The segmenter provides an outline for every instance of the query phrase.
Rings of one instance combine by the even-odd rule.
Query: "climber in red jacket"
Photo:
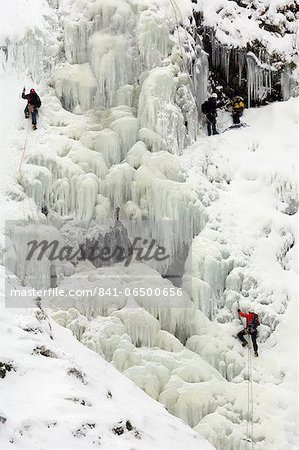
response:
[[[245,333],[252,337],[251,338],[253,346],[255,356],[258,356],[258,346],[256,341],[257,337],[257,329],[260,324],[259,320],[258,315],[251,311],[248,312],[248,314],[244,313],[239,309],[238,308],[238,312],[240,316],[246,318],[247,323],[246,324],[246,328],[238,333],[238,337],[241,341],[242,342],[242,346],[244,347],[249,344],[248,343],[246,339],[244,337]]]

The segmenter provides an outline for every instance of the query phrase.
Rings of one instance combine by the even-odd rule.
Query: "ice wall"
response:
[[[247,74],[248,96],[248,105],[250,108],[252,101],[260,103],[271,93],[272,89],[272,72],[276,72],[276,69],[270,65],[262,62],[251,52],[246,54],[247,68]]]
[[[180,155],[184,148],[196,139],[198,131],[198,105],[206,95],[208,70],[207,57],[202,49],[200,39],[193,37],[194,31],[187,16],[191,13],[189,2],[182,1],[174,10],[172,4],[167,1],[159,5],[146,2],[110,2],[102,0],[86,3],[64,0],[56,5],[58,18],[64,34],[57,37],[58,45],[52,59],[38,55],[39,64],[43,60],[55,62],[55,71],[47,70],[60,104],[55,99],[52,92],[44,96],[44,102],[49,106],[46,120],[54,133],[48,133],[48,145],[46,151],[38,152],[33,144],[26,149],[29,166],[24,172],[20,182],[27,195],[35,200],[37,205],[47,204],[53,213],[90,220],[96,218],[103,221],[112,216],[116,207],[121,207],[121,218],[161,220],[185,217],[195,234],[201,230],[207,220],[199,198],[185,184],[180,168],[170,154]],[[182,232],[185,225],[182,220]]]
[[[123,104],[135,107],[134,113],[138,119],[139,128],[147,130],[151,152],[165,149],[172,153],[181,153],[184,147],[195,140],[197,133],[197,112],[196,101],[205,95],[207,83],[207,57],[200,49],[200,41],[195,42],[191,34],[192,30],[188,19],[182,15],[183,5],[180,9],[180,23],[170,4],[165,3],[160,6],[151,3],[133,4],[124,0],[120,2],[99,1],[86,4],[81,15],[76,10],[80,6],[78,2],[73,5],[74,12],[71,17],[63,19],[66,62],[56,71],[54,82],[57,95],[68,110],[79,113],[92,109],[117,107]],[[161,139],[157,144],[157,134]]]
[[[271,64],[271,56],[264,51],[259,50],[259,57],[257,57],[253,51],[249,52],[237,46],[237,42],[233,45],[227,45],[219,42],[213,34],[210,38],[211,50],[211,61],[213,67],[221,71],[229,87],[233,77],[238,78],[239,88],[244,80],[244,69],[246,69],[247,95],[249,108],[254,102],[259,104],[268,97],[272,95],[273,77],[277,73],[277,68]],[[288,78],[288,70],[282,72],[281,81],[281,89],[283,97],[286,99],[290,97],[289,91],[291,82]],[[233,80],[234,84],[237,81]]]

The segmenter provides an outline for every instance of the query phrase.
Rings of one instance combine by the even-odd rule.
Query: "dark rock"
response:
[[[107,392],[107,398],[112,398],[112,394],[110,390]]]
[[[125,260],[128,256],[132,255],[132,245],[129,239],[127,230],[121,222],[117,221],[113,227],[104,235],[100,234],[95,238],[86,241],[85,252],[86,259],[92,262],[95,267],[111,266]]]
[[[141,433],[136,429],[134,429],[134,435],[136,439],[141,439]]]
[[[114,427],[112,430],[114,434],[118,435],[122,435],[124,432],[124,427],[122,426],[117,426],[118,427]]]
[[[95,423],[84,423],[76,430],[72,432],[73,436],[76,437],[86,437],[87,433],[89,429],[94,429],[96,425]]]
[[[141,433],[134,427],[133,426],[130,420],[127,420],[125,424],[125,426],[123,421],[119,422],[119,424],[112,429],[113,433],[117,435],[121,435],[125,433],[126,431],[131,432],[133,432],[136,439],[141,439]]]
[[[49,349],[48,349],[44,346],[40,346],[42,347],[37,347],[33,350],[33,354],[37,354],[41,355],[45,357],[54,358],[58,358],[58,357],[54,352]]]
[[[22,329],[24,330],[23,331],[36,334],[42,333],[42,329],[37,327],[37,328],[30,327],[26,327]]]
[[[84,399],[76,397],[67,397],[69,398],[65,398],[65,400],[72,401],[75,403],[77,403],[83,406],[87,406],[89,407],[93,405],[88,401]]]
[[[5,378],[7,372],[9,372],[16,369],[14,367],[12,364],[13,363],[6,363],[0,362],[0,378]]]
[[[76,378],[84,384],[86,384],[85,378],[85,374],[81,371],[78,369],[73,367],[68,369],[67,372],[68,375],[76,377]]]

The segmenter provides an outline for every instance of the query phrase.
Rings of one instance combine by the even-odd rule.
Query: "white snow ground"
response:
[[[103,17],[114,18],[108,23],[129,38],[126,30],[144,9],[143,21],[138,22],[143,68],[131,71],[132,80],[116,79],[108,92],[118,91],[118,83],[130,83],[117,94],[116,106],[107,113],[98,103],[95,109],[80,116],[85,100],[94,106],[91,94],[95,88],[81,53],[67,53],[66,71],[61,65],[63,47],[52,29],[59,23],[68,27],[65,38],[75,39],[72,19],[58,4],[67,11],[68,2],[42,2],[32,2],[31,21],[21,20],[14,27],[17,18],[27,17],[23,1],[10,1],[11,16],[5,9],[7,27],[1,33],[1,41],[7,45],[12,56],[6,61],[2,51],[1,97],[5,103],[1,120],[1,226],[4,233],[4,220],[31,216],[48,226],[38,208],[50,198],[54,207],[49,220],[58,223],[58,214],[85,218],[108,217],[116,204],[124,204],[123,216],[162,218],[193,216],[198,234],[193,243],[192,286],[186,282],[188,309],[152,308],[149,299],[135,298],[135,302],[144,307],[104,308],[97,303],[93,315],[76,304],[78,310],[56,311],[53,315],[59,323],[70,329],[79,340],[109,361],[151,396],[205,437],[218,449],[246,449],[247,403],[247,356],[234,337],[240,327],[236,317],[237,300],[243,308],[255,307],[263,322],[260,333],[260,358],[253,361],[254,402],[254,437],[256,450],[283,450],[296,448],[297,305],[296,300],[296,196],[298,104],[295,100],[248,111],[244,119],[251,127],[208,138],[202,133],[195,144],[185,149],[196,137],[193,106],[175,45],[170,44],[174,66],[169,69],[165,46],[174,18],[168,1],[149,14],[144,2],[134,2],[133,14],[126,3],[94,2],[88,14],[94,14],[93,7],[105,8]],[[164,449],[209,448],[178,420],[170,416],[95,354],[79,344],[70,334],[51,321],[53,341],[47,318],[35,318],[35,311],[1,309],[2,362],[12,362],[16,367],[1,382],[1,416],[8,418],[1,426],[1,448],[11,448],[13,439],[17,448],[93,448],[100,434],[103,448],[159,448]],[[18,99],[23,86],[31,86],[31,75],[42,95],[43,105],[36,134],[29,128],[24,165],[18,173],[27,132],[22,113],[24,102]],[[88,271],[91,285],[96,271],[82,265],[74,276],[61,278],[61,287],[73,286]],[[47,88],[48,77],[59,63],[58,70],[52,80],[58,95],[63,91],[73,113],[63,110],[52,89]],[[175,94],[180,87],[186,97],[182,105],[188,105],[190,129],[187,139],[183,127],[184,117]],[[132,429],[117,437],[111,430],[121,420],[130,420],[143,438],[137,440]],[[120,269],[120,282],[136,285],[135,275],[146,268],[134,265],[127,274]],[[160,53],[150,60],[148,50],[158,30],[164,38]],[[37,48],[30,38],[46,39],[45,53],[32,61],[28,55]],[[86,374],[86,385],[66,373],[74,365]],[[51,349],[59,358],[32,355],[34,348],[42,346]],[[141,76],[145,101],[138,109],[136,73]],[[91,42],[97,47],[100,38],[106,41],[110,64],[115,64],[108,37],[96,35]],[[219,119],[221,130],[229,125],[229,116],[222,114]],[[107,75],[100,67],[96,67],[97,84]],[[13,45],[27,33],[27,25],[34,30],[20,45]],[[189,1],[178,2],[188,15]],[[169,142],[165,137],[177,130],[176,138]],[[158,279],[156,286],[167,287],[167,281]],[[161,146],[179,157],[166,152],[153,152]],[[150,427],[156,418],[163,428]],[[27,405],[16,413],[15,403]],[[76,19],[75,6],[82,8],[82,2],[76,2],[72,11]],[[91,65],[101,63],[89,55]],[[116,53],[116,65],[122,58],[122,54]],[[143,70],[162,65],[150,73]],[[55,380],[49,390],[50,376]],[[173,91],[167,89],[174,80]],[[149,275],[159,275],[146,269]],[[107,398],[109,388],[113,397]]]
[[[180,449],[184,448],[208,450],[213,448],[182,422],[168,413],[163,407],[147,396],[130,381],[95,353],[79,343],[71,333],[55,323],[40,308],[15,310],[4,308],[4,294],[1,293],[1,336],[0,355],[1,363],[11,364],[11,369],[0,382],[0,427],[0,445],[3,450],[11,448],[28,450],[47,449],[90,449],[94,448],[109,449]],[[4,278],[3,269],[0,276]]]

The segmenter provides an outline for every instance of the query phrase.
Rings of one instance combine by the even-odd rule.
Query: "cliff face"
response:
[[[293,0],[278,1],[274,0],[235,1],[214,0],[207,2],[203,0],[194,0],[194,15],[199,33],[203,35],[205,49],[209,55],[212,78],[215,82],[222,85],[228,95],[239,94],[248,100],[248,104],[254,105],[282,99],[286,100],[298,93],[298,79],[297,34],[298,7]]]

